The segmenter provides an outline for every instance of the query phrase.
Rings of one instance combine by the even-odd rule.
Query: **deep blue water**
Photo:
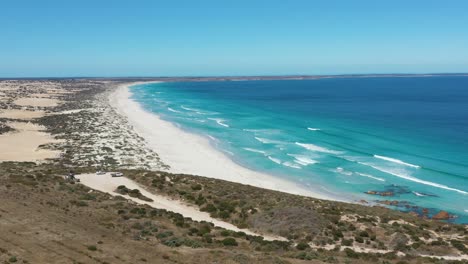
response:
[[[458,216],[452,221],[468,223],[468,77],[432,77],[380,78],[335,78],[310,80],[212,82],[177,82],[140,85],[132,88],[133,98],[143,105],[145,109],[156,113],[164,119],[178,124],[184,129],[210,137],[215,146],[241,165],[297,182],[315,191],[350,200],[396,200],[403,201],[399,209],[420,211],[424,208],[429,208],[432,215],[442,209]],[[391,197],[364,194],[368,191],[392,191],[395,195]]]

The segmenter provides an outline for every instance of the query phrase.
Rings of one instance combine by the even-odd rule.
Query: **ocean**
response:
[[[308,189],[342,200],[357,201],[364,200],[369,203],[383,204],[397,210],[410,211],[430,217],[443,209],[455,217],[449,221],[468,224],[468,77],[458,76],[432,76],[425,77],[326,78],[313,80],[239,81],[195,82],[173,82],[144,84],[131,87],[132,98],[141,104],[145,110],[153,113],[187,131],[205,136],[210,139],[211,144],[237,163],[251,169],[295,182]]]

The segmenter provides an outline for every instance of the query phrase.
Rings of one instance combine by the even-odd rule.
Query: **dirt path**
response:
[[[110,172],[104,175],[86,174],[77,175],[76,178],[80,179],[81,183],[93,189],[107,193],[115,196],[120,194],[114,192],[118,186],[123,185],[130,189],[138,189],[142,195],[152,199],[153,202],[144,201],[134,197],[126,196],[125,197],[139,204],[146,204],[154,208],[163,209],[181,214],[185,217],[189,217],[196,221],[203,221],[210,222],[219,227],[238,232],[241,231],[249,235],[263,236],[264,239],[269,241],[278,240],[286,241],[288,239],[281,237],[261,234],[245,229],[241,229],[231,224],[211,217],[208,213],[199,211],[196,207],[186,205],[179,201],[170,199],[164,196],[154,194],[149,192],[132,180],[125,177],[111,177]]]

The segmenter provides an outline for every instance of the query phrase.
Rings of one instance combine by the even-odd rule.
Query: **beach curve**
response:
[[[161,119],[158,115],[144,110],[142,106],[131,98],[130,87],[141,84],[154,83],[156,82],[137,82],[118,86],[109,96],[109,103],[119,114],[127,118],[128,122],[132,125],[136,133],[145,139],[147,146],[157,152],[162,161],[169,166],[168,172],[174,173],[191,174],[224,180],[282,192],[330,200],[339,200],[335,197],[333,197],[307,189],[296,183],[278,178],[273,176],[251,170],[236,163],[220,151],[211,146],[208,138],[182,130],[170,122]]]

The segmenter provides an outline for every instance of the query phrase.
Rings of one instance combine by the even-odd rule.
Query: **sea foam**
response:
[[[364,165],[369,166],[375,169],[388,174],[411,181],[419,183],[426,185],[432,186],[434,187],[443,189],[457,192],[468,196],[468,192],[458,189],[454,188],[441,184],[428,181],[419,179],[409,175],[403,174],[399,172],[377,166],[370,164],[359,162],[359,163]]]
[[[308,143],[310,144],[296,142],[295,144],[300,146],[308,150],[312,151],[325,153],[332,154],[339,154],[342,152],[338,151],[332,150],[322,147],[312,144]]]
[[[256,140],[264,144],[284,144],[285,142],[280,141],[276,140],[266,139],[268,138],[255,137]]]
[[[226,124],[224,119],[216,118],[207,118],[210,120],[214,121],[219,125],[224,127],[228,127],[230,126]]]
[[[178,113],[182,113],[181,112],[170,107],[167,108],[167,109],[172,112]]]
[[[265,155],[267,153],[264,151],[251,148],[243,148],[243,149],[251,152],[263,154]]]
[[[374,155],[375,158],[388,161],[391,162],[403,165],[415,168],[420,168],[420,166],[419,165],[415,165],[413,164],[407,163],[398,159],[378,155]]]
[[[282,164],[281,160],[280,160],[276,158],[274,158],[270,156],[268,156],[268,160],[269,159],[274,162],[281,165]]]
[[[286,155],[291,156],[295,158],[295,162],[304,166],[307,166],[311,164],[315,164],[319,162],[308,157],[303,155],[292,154],[288,154]]]
[[[385,180],[385,179],[373,176],[368,174],[356,172],[356,174],[361,176],[366,177],[380,181],[384,182]]]

